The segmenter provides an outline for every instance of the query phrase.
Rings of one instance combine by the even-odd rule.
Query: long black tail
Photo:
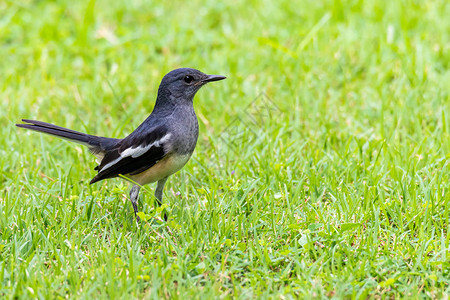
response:
[[[114,148],[120,140],[120,139],[101,137],[90,135],[72,130],[66,128],[43,122],[34,120],[22,119],[22,121],[29,124],[16,124],[16,126],[56,136],[65,139],[78,143],[82,144],[86,146],[90,149],[93,154],[103,154],[104,152]]]

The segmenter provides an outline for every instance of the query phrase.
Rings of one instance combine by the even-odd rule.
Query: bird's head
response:
[[[158,93],[158,97],[164,97],[173,100],[185,100],[192,101],[197,91],[204,85],[209,82],[215,81],[222,80],[226,78],[225,76],[217,75],[208,75],[203,73],[198,70],[190,68],[180,68],[172,71],[165,75],[162,80],[159,89]]]

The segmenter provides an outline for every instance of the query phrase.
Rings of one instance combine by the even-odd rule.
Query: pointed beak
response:
[[[207,75],[209,76],[204,79],[203,78],[203,82],[209,82],[222,80],[227,78],[225,76],[217,75]]]

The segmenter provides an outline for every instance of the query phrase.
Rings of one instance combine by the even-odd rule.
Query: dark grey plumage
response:
[[[90,151],[94,154],[103,153],[113,148],[120,140],[120,139],[102,137],[90,135],[79,132],[62,127],[40,121],[24,119],[22,121],[29,124],[16,124],[17,127],[28,129],[57,136],[61,138],[65,139],[82,144],[88,147]]]
[[[214,75],[207,75],[197,70],[188,68],[181,68],[172,71],[165,75],[160,84],[154,109],[147,119],[128,136],[123,139],[118,139],[94,136],[75,131],[44,122],[24,119],[22,121],[29,124],[17,124],[18,127],[24,128],[53,135],[85,145],[100,160],[100,164],[94,169],[99,173],[91,180],[91,184],[104,179],[120,176],[124,176],[135,183],[130,193],[130,197],[136,214],[137,214],[137,202],[140,186],[157,181],[158,183],[155,194],[159,204],[161,203],[163,187],[168,177],[183,167],[193,153],[198,137],[198,123],[193,106],[193,99],[197,91],[208,82],[226,79],[224,76]]]

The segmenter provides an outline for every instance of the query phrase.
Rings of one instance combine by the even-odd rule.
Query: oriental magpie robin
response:
[[[168,177],[178,171],[187,163],[195,148],[198,136],[198,121],[193,106],[193,99],[197,91],[206,83],[225,79],[226,77],[218,75],[207,75],[197,70],[189,68],[180,68],[172,71],[164,76],[159,87],[156,102],[152,112],[146,120],[129,135],[123,139],[109,138],[90,135],[43,122],[25,119],[21,120],[27,124],[15,124],[19,127],[45,133],[85,145],[98,158],[99,164],[95,169],[99,173],[89,182],[92,184],[101,180],[120,176],[130,180],[134,184],[130,192],[130,197],[137,220],[139,221],[137,203],[141,186],[150,183],[157,182],[155,195],[159,206],[162,202],[163,189]],[[167,214],[163,216],[167,221]]]

